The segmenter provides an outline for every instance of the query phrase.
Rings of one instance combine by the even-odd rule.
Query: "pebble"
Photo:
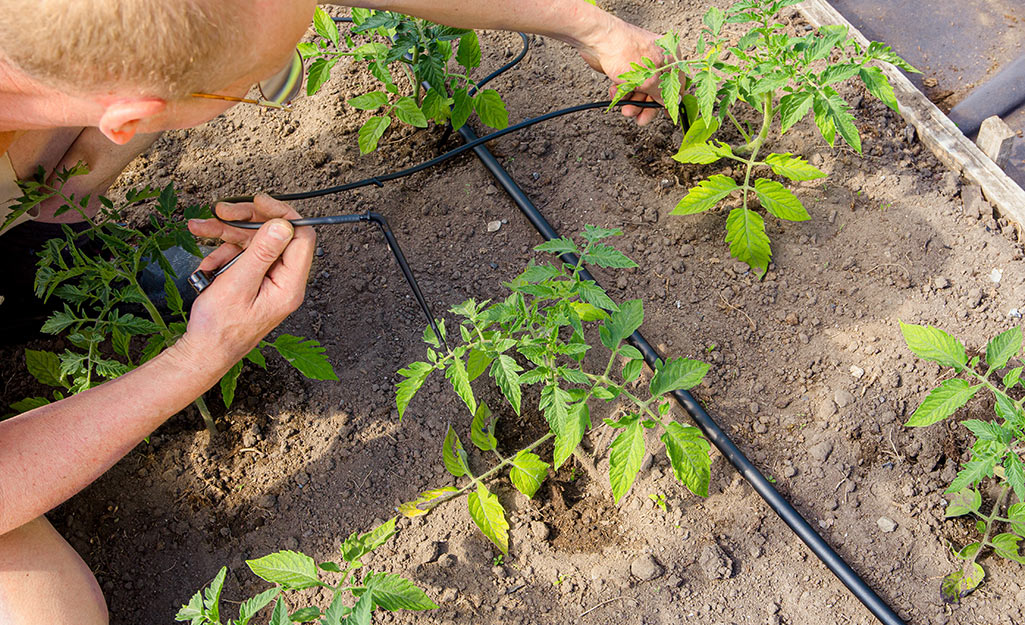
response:
[[[885,533],[890,533],[894,532],[897,527],[897,523],[891,519],[887,517],[881,517],[877,520],[877,524],[881,531]]]
[[[655,559],[651,554],[643,554],[633,560],[630,566],[630,570],[633,576],[643,581],[649,581],[657,578],[664,574],[664,569]]]
[[[936,289],[945,289],[950,287],[950,283],[948,279],[944,277],[936,277],[933,282]]]
[[[533,521],[530,525],[530,530],[536,542],[545,542],[549,537],[550,531],[547,525],[541,521]]]
[[[966,301],[969,307],[973,309],[977,308],[981,304],[983,297],[983,291],[979,288],[974,288],[969,290],[966,296]]]
[[[277,506],[277,497],[272,494],[268,493],[263,495],[258,498],[256,503],[257,507],[274,510]]]
[[[837,413],[837,404],[831,400],[825,400],[819,407],[817,418],[821,420],[825,420],[831,417]]]
[[[837,407],[843,408],[851,404],[855,401],[855,398],[851,392],[844,389],[837,389],[834,394],[834,400]]]
[[[833,444],[828,441],[822,441],[811,447],[809,451],[810,456],[819,463],[823,463],[826,461],[833,450]]]
[[[864,369],[853,364],[850,368],[850,372],[853,377],[857,379],[862,378],[865,374]]]
[[[700,567],[708,580],[722,580],[730,578],[733,573],[733,562],[718,544],[713,543],[703,549],[698,561]]]
[[[488,222],[487,227],[487,232],[496,232],[502,227],[502,223],[499,219],[494,221]]]

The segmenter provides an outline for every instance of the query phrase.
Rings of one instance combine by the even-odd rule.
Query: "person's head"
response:
[[[0,62],[46,89],[57,91],[94,111],[95,123],[113,142],[126,143],[135,133],[198,125],[223,112],[230,103],[188,97],[194,91],[236,96],[243,95],[253,84],[276,73],[293,58],[295,45],[310,23],[315,0],[65,0],[0,0]]]

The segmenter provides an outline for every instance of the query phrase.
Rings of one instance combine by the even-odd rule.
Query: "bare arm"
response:
[[[415,16],[458,28],[490,29],[520,31],[548,36],[565,42],[574,47],[591,67],[618,83],[618,75],[630,70],[630,62],[640,62],[645,56],[659,62],[663,57],[662,51],[654,42],[656,35],[622,20],[583,0],[339,0],[328,3],[396,12]],[[639,101],[659,100],[657,81],[653,80],[630,98]],[[625,107],[622,113],[629,117],[636,117],[639,124],[645,124],[656,115],[657,110]]]
[[[48,511],[92,482],[163,422],[216,383],[225,372],[301,303],[316,241],[311,228],[300,228],[293,232],[289,223],[276,218],[255,233],[226,227],[215,220],[199,221],[189,225],[197,235],[218,237],[228,241],[204,261],[203,268],[212,269],[246,247],[244,255],[202,294],[194,304],[187,332],[179,342],[148,363],[119,378],[69,398],[0,422],[0,535],[10,531]],[[228,219],[261,220],[276,217],[299,218],[298,214],[282,203],[261,195],[254,204],[220,205],[217,212]]]

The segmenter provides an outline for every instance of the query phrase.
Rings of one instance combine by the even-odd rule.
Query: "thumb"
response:
[[[294,230],[291,224],[286,220],[277,218],[270,220],[263,224],[254,236],[237,262],[227,271],[235,273],[235,281],[241,285],[254,285],[258,288],[271,265],[279,258],[291,240],[294,234]]]

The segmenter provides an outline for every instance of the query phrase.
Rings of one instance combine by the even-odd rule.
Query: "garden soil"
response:
[[[910,354],[901,340],[897,320],[940,326],[978,350],[989,337],[1018,323],[1025,305],[1025,264],[1018,232],[932,156],[899,117],[851,85],[843,93],[855,106],[865,154],[827,147],[806,119],[773,148],[805,155],[830,177],[797,187],[813,219],[803,223],[768,222],[775,260],[763,281],[728,256],[722,211],[685,218],[668,215],[690,185],[721,166],[679,166],[668,158],[681,137],[665,118],[640,129],[615,113],[587,112],[549,122],[492,144],[493,151],[561,233],[572,234],[589,224],[623,229],[617,244],[641,266],[635,270],[595,272],[615,299],[643,298],[646,315],[641,331],[665,354],[706,360],[713,368],[695,394],[744,451],[853,567],[909,624],[1011,624],[1025,621],[1021,566],[992,556],[983,560],[988,579],[958,608],[945,607],[939,596],[940,578],[958,565],[949,547],[966,545],[974,531],[966,520],[943,520],[944,490],[967,455],[969,435],[954,421],[918,431],[901,425],[944,373]],[[211,441],[194,408],[177,415],[90,487],[48,515],[95,572],[108,598],[112,624],[171,623],[177,608],[226,564],[230,569],[223,597],[231,603],[265,587],[243,562],[280,549],[302,550],[320,561],[335,559],[340,542],[353,531],[366,531],[424,490],[456,483],[441,466],[441,441],[449,423],[467,438],[470,415],[440,377],[428,381],[400,423],[392,394],[398,368],[425,357],[423,318],[379,232],[364,225],[321,228],[305,303],[279,330],[321,340],[340,381],[311,382],[272,358],[265,371],[246,364],[234,407],[227,411],[209,394],[223,432]],[[584,443],[596,466],[569,463],[529,501],[502,480],[494,484],[511,522],[510,554],[503,559],[474,527],[461,500],[412,521],[400,519],[398,536],[369,559],[370,567],[408,575],[441,605],[437,611],[378,616],[385,623],[719,624],[867,624],[875,621],[715,451],[709,498],[694,497],[675,481],[664,455],[649,455],[631,492],[614,506],[606,477],[610,429],[600,424]],[[299,102],[291,115],[240,107],[198,129],[167,133],[120,178],[117,189],[175,181],[188,202],[259,191],[295,191],[359,179],[423,161],[459,143],[437,131],[390,129],[376,154],[360,157],[355,134],[366,116],[343,101],[372,87],[363,70],[342,63],[322,93]],[[430,303],[440,312],[469,298],[494,299],[531,258],[539,237],[471,155],[392,184],[296,204],[305,216],[377,210],[388,218]],[[529,57],[493,85],[503,93],[514,121],[607,96],[608,84],[562,44],[533,37]],[[699,29],[699,2],[606,2],[616,14],[655,31]],[[545,427],[535,408],[517,417],[482,378],[474,388],[499,414],[499,440],[507,452],[533,440]],[[42,392],[18,365],[5,365],[2,403]],[[516,35],[489,32],[482,39],[492,68],[520,49]],[[4,350],[4,363],[22,363],[24,348],[61,348],[59,343],[39,339]],[[991,408],[979,399],[967,411],[981,417]],[[618,406],[595,406],[596,424]],[[485,468],[489,459],[471,452],[471,465]],[[793,12],[787,17],[798,32],[806,24]],[[326,594],[309,591],[325,608]]]

